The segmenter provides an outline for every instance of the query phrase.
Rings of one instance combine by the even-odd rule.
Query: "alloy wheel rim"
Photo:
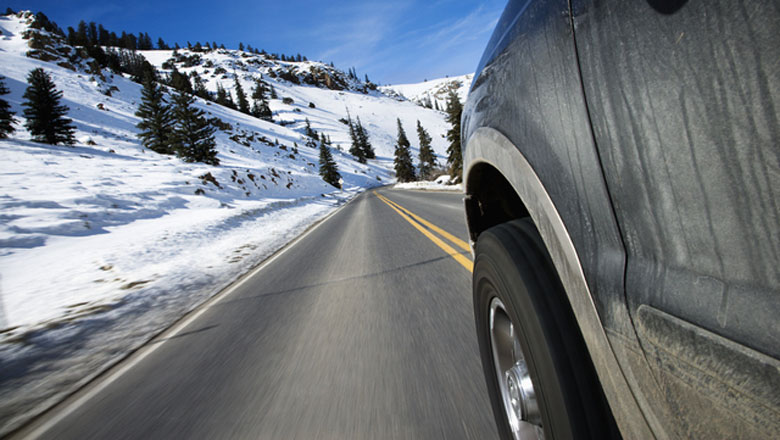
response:
[[[513,437],[517,440],[544,439],[541,416],[534,386],[530,376],[525,354],[522,349],[515,326],[512,322],[503,303],[498,297],[494,297],[490,304],[490,337],[492,353],[504,409]]]

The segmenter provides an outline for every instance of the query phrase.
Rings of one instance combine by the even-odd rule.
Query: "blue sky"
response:
[[[148,32],[154,41],[161,36],[169,45],[213,41],[235,49],[239,42],[273,53],[302,54],[310,59],[331,62],[344,69],[354,66],[361,77],[366,73],[372,81],[387,84],[406,83],[473,72],[507,0],[468,1],[464,0],[334,1],[312,0],[238,1],[160,1],[138,0],[124,1],[51,0],[47,1],[7,1],[6,5],[15,10],[26,9],[43,12],[65,30],[70,26],[76,27],[80,20],[94,21],[111,31]]]

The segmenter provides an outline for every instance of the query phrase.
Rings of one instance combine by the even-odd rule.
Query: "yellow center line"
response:
[[[427,227],[450,241],[462,249],[469,252],[471,251],[469,244],[455,236],[440,228],[415,214],[383,195],[377,194],[381,198],[391,203],[404,212]]]
[[[375,195],[399,214],[403,218],[427,237],[431,241],[438,246],[470,272],[473,272],[473,262],[469,259],[450,246],[438,237],[413,220],[387,199],[374,191]]]

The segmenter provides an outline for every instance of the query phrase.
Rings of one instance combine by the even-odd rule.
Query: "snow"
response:
[[[144,149],[136,136],[138,119],[134,114],[140,101],[141,87],[123,76],[104,71],[105,79],[25,56],[29,48],[22,36],[28,21],[21,15],[0,17],[0,73],[11,93],[3,97],[16,113],[17,131],[0,143],[0,327],[0,435],[66,395],[210,297],[357,194],[369,188],[394,182],[392,161],[398,117],[408,133],[414,133],[417,119],[430,132],[440,163],[446,151],[444,114],[389,97],[378,91],[335,90],[296,84],[268,76],[271,68],[295,66],[303,71],[328,67],[317,62],[246,62],[252,58],[236,51],[215,51],[199,55],[226,70],[228,77],[207,75],[205,66],[179,67],[181,72],[199,71],[213,92],[219,83],[234,94],[234,70],[248,96],[259,76],[274,86],[280,99],[269,102],[277,125],[197,98],[196,106],[233,127],[230,131],[216,131],[219,166],[188,163]],[[42,66],[63,93],[63,103],[77,128],[75,146],[52,146],[33,142],[24,128],[21,103],[29,71]],[[314,130],[328,134],[334,143],[333,154],[344,181],[341,191],[325,183],[318,174],[318,150],[305,147],[303,128],[308,117]],[[378,157],[362,165],[346,153],[350,144],[348,127],[338,120],[346,117],[348,111],[353,119],[360,117]],[[144,56],[159,69],[171,55],[171,51],[145,51]],[[281,97],[293,98],[293,104],[283,104]],[[111,96],[102,93],[113,87]]]
[[[430,191],[446,191],[463,192],[462,184],[451,184],[451,177],[448,175],[443,175],[438,177],[433,181],[419,181],[399,183],[394,184],[394,188],[399,189],[425,190]]]
[[[380,90],[390,95],[394,95],[401,96],[419,105],[424,105],[428,103],[433,107],[435,102],[442,112],[447,108],[447,101],[450,91],[454,89],[461,103],[465,103],[467,95],[473,80],[473,74],[467,74],[458,76],[429,80],[419,83],[382,86]]]

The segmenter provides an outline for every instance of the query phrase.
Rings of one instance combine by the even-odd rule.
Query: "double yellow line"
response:
[[[473,262],[461,252],[455,249],[433,233],[434,232],[465,251],[470,252],[470,247],[466,242],[460,239],[413,213],[407,209],[373,190],[373,194],[393,209],[403,218],[464,267],[470,272],[473,272]]]

